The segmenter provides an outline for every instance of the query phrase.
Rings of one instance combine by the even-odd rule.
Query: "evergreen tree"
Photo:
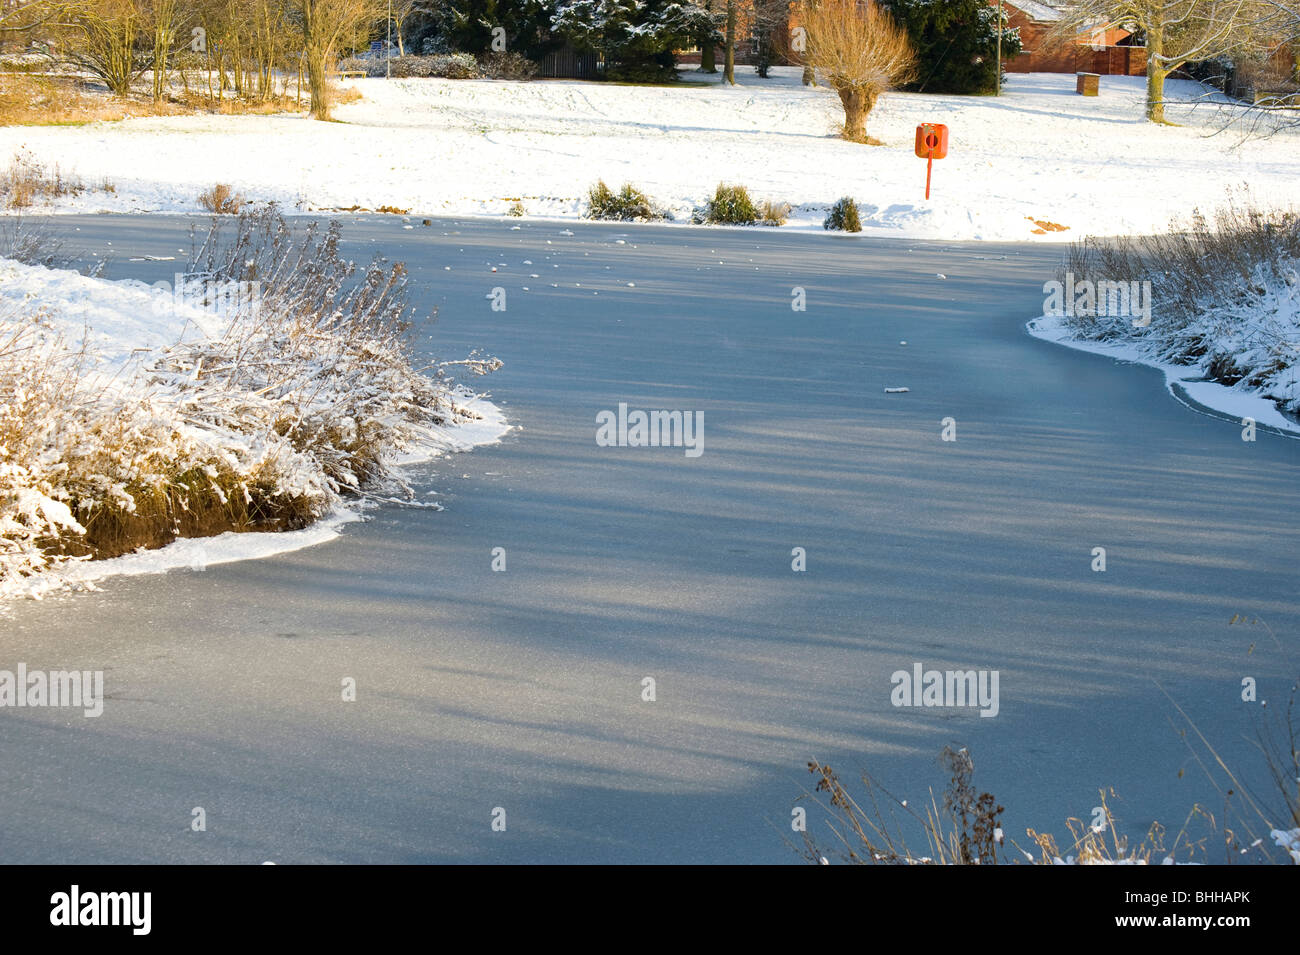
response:
[[[536,61],[558,45],[552,34],[550,23],[555,3],[545,0],[426,0],[416,8],[425,18],[422,36],[431,39],[433,48],[446,52],[464,52],[479,55],[502,51],[494,50],[494,27],[504,29],[504,51],[518,53]]]
[[[661,81],[675,78],[674,49],[686,46],[716,23],[717,17],[698,5],[680,0],[562,0],[552,21],[555,33],[568,38],[576,47],[604,54],[607,74],[608,78],[635,81]]]
[[[917,54],[918,63],[917,78],[907,89],[932,93],[993,93],[998,85],[997,43],[998,29],[998,7],[987,0],[881,0],[907,32]],[[1020,53],[1022,48],[1018,29],[1009,29],[1003,24],[1002,55],[1004,62]]]

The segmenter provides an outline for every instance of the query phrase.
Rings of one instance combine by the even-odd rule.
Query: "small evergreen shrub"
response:
[[[587,217],[593,219],[631,221],[665,218],[655,207],[649,197],[629,183],[625,183],[617,193],[610,189],[602,179],[589,189]]]
[[[862,230],[858,206],[852,197],[843,197],[835,202],[823,223],[823,227],[828,230],[851,232],[861,232]]]
[[[750,196],[745,186],[720,183],[715,191],[715,196],[708,203],[705,211],[704,222],[716,224],[735,224],[748,225],[753,224],[759,219],[759,211]]]

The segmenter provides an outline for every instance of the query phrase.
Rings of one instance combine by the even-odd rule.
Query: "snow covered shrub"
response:
[[[66,533],[83,531],[59,493],[66,466],[50,455],[50,448],[58,444],[63,423],[75,414],[75,385],[80,369],[78,363],[64,354],[57,341],[44,341],[37,313],[20,314],[0,313],[0,393],[6,397],[0,405],[0,597],[20,588],[25,579],[46,568],[50,561],[44,549]]]
[[[855,200],[851,197],[843,197],[834,203],[823,223],[824,229],[857,233],[862,231],[859,210]]]
[[[0,225],[0,258],[5,258],[31,265],[39,265],[49,268],[68,268],[68,258],[63,252],[62,242],[56,238],[42,225],[30,225],[20,217],[15,217]]]
[[[190,396],[195,409],[223,408],[237,416],[253,416],[268,433],[287,438],[295,452],[311,456],[332,492],[403,483],[391,466],[393,455],[437,434],[439,429],[474,416],[463,405],[470,392],[456,386],[441,364],[430,374],[414,365],[409,342],[408,280],[405,265],[376,258],[362,269],[339,253],[340,227],[335,222],[322,231],[315,222],[296,234],[275,207],[241,216],[229,241],[218,221],[198,252],[193,268],[215,283],[258,283],[258,307],[239,311],[222,339],[203,339],[171,347],[151,371]],[[478,374],[496,369],[499,361],[472,357],[461,364]]]
[[[734,224],[751,225],[759,219],[759,211],[750,196],[746,187],[742,185],[729,185],[721,182],[716,188],[714,197],[708,202],[704,211],[704,222],[718,224]]]
[[[537,65],[525,56],[515,52],[492,52],[478,58],[478,73],[482,78],[509,80],[530,80],[537,74]]]
[[[664,218],[664,214],[655,208],[649,197],[629,183],[625,183],[616,194],[600,179],[588,192],[588,218],[606,220],[641,221]]]
[[[472,55],[465,53],[441,53],[421,56],[411,55],[393,57],[390,62],[381,57],[349,58],[340,63],[340,70],[347,72],[363,72],[369,77],[385,77],[391,67],[391,75],[396,78],[432,78],[471,79],[479,76],[478,63]]]
[[[1210,379],[1273,399],[1284,413],[1300,414],[1300,387],[1295,370],[1300,364],[1300,217],[1295,210],[1259,209],[1242,196],[1234,199],[1209,217],[1197,212],[1187,221],[1173,221],[1167,233],[1133,239],[1087,239],[1073,246],[1060,272],[1063,320],[1078,338],[1131,343],[1145,356],[1169,363],[1198,366]],[[1134,318],[1140,299],[1148,307],[1150,324]]]
[[[395,466],[402,451],[446,448],[456,440],[446,428],[479,417],[469,406],[475,395],[449,375],[456,366],[481,375],[500,363],[474,354],[459,363],[418,360],[410,347],[406,268],[378,259],[361,268],[341,256],[338,224],[294,231],[273,207],[213,222],[190,267],[196,289],[255,289],[226,312],[211,304],[220,292],[158,299],[148,287],[100,280],[0,261],[12,288],[9,314],[0,314],[0,390],[13,397],[0,405],[0,596],[40,592],[39,574],[75,557],[109,557],[187,536],[204,536],[228,530],[277,530],[301,527],[328,512],[344,494],[410,492]],[[26,300],[23,286],[59,290],[68,304],[94,299],[126,328],[174,327],[177,340],[151,350],[124,349],[138,357],[114,359],[64,346],[54,319]]]

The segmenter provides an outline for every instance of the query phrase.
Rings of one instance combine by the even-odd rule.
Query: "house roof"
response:
[[[1055,22],[1060,20],[1064,14],[1055,6],[1036,0],[1004,0],[1006,5],[1018,9],[1031,19],[1040,22]]]

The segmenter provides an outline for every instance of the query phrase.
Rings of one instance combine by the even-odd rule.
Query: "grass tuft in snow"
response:
[[[20,150],[12,158],[7,168],[0,170],[0,206],[9,210],[18,210],[30,207],[38,202],[79,195],[87,190],[85,184],[75,176],[64,173],[57,164],[50,168],[38,161],[28,152]]]
[[[242,209],[247,199],[241,194],[236,192],[230,184],[218,183],[199,194],[198,199],[199,205],[208,212],[221,215],[237,215]]]
[[[587,218],[600,220],[643,221],[666,218],[663,212],[657,209],[649,197],[630,183],[625,183],[617,193],[611,190],[603,180],[599,180],[588,190],[588,203]]]

